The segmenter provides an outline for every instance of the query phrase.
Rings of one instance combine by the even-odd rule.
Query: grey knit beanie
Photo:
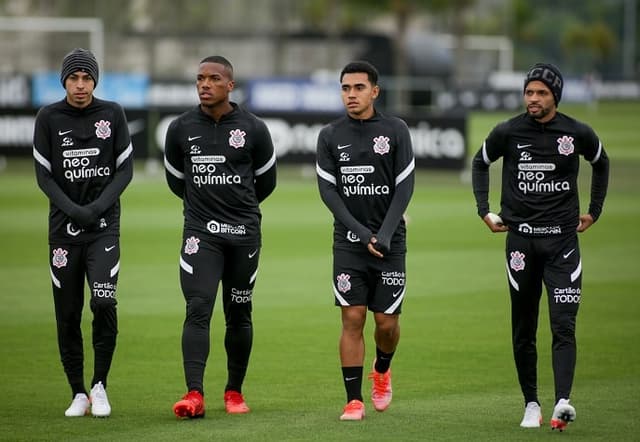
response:
[[[96,87],[98,83],[99,69],[97,61],[93,53],[88,50],[80,48],[76,48],[65,56],[63,60],[60,78],[63,87],[65,86],[65,82],[68,76],[75,72],[80,71],[87,73],[92,77]]]
[[[527,84],[531,81],[535,81],[535,80],[543,82],[551,91],[554,96],[556,107],[561,100],[563,87],[563,78],[561,72],[555,65],[548,63],[537,63],[533,66],[532,66],[526,75],[524,82],[524,88],[526,89]]]

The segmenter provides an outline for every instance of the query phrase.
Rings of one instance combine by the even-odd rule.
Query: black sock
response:
[[[91,385],[92,389],[98,382],[102,382],[102,384],[105,389],[105,391],[107,386],[106,383],[106,379],[100,379],[96,377],[95,376],[92,380]]]
[[[376,348],[376,360],[374,368],[376,372],[381,373],[386,373],[390,367],[391,361],[395,352],[387,353],[383,352],[378,348]]]
[[[355,400],[363,401],[362,392],[361,393],[362,385],[363,366],[358,367],[342,367],[343,380],[345,388],[347,395],[347,402]]]
[[[88,396],[87,392],[82,382],[78,383],[72,383],[71,385],[73,399],[76,396],[74,395],[82,393]]]

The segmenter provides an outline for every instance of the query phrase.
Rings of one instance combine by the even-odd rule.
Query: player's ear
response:
[[[380,92],[380,88],[379,85],[375,85],[373,88],[372,92],[372,96],[375,100],[377,98]]]

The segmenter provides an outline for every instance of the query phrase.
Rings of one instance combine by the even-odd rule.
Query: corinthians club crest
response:
[[[187,238],[185,242],[184,253],[188,255],[191,255],[197,253],[199,249],[199,245],[200,239],[196,237],[192,236],[188,238]]]
[[[389,138],[389,137],[382,136],[378,136],[378,137],[373,138],[374,144],[373,149],[375,153],[382,155],[386,154],[390,151]]]
[[[61,268],[66,266],[68,262],[67,255],[68,255],[68,251],[61,248],[57,248],[52,251],[53,255],[52,260],[52,265],[57,268]]]
[[[558,145],[558,152],[563,155],[568,156],[574,152],[574,146],[573,142],[574,138],[566,135],[557,139]]]
[[[518,251],[515,251],[510,253],[511,258],[509,262],[510,268],[517,272],[523,270],[525,267],[525,254],[522,253]]]
[[[245,140],[246,132],[243,131],[239,129],[235,129],[235,130],[230,131],[229,145],[237,149],[245,146]]]
[[[98,138],[105,139],[109,138],[111,135],[110,122],[105,120],[100,120],[93,125],[97,128],[95,133]]]
[[[342,273],[337,276],[336,281],[337,279],[337,288],[340,292],[345,293],[351,289],[350,276],[350,275],[343,273]]]

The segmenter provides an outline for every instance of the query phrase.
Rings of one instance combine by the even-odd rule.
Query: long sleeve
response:
[[[91,225],[97,222],[99,214],[94,212],[89,208],[76,203],[65,193],[55,180],[52,173],[51,158],[51,142],[49,138],[49,132],[45,122],[46,118],[41,111],[36,118],[35,124],[33,152],[36,178],[39,187],[48,198],[52,204],[63,212],[74,221],[83,227]]]
[[[408,206],[414,189],[414,161],[406,168],[411,169],[403,180],[397,184],[391,204],[380,229],[376,236],[378,241],[385,251],[389,251],[391,238]]]
[[[262,202],[272,193],[276,186],[276,157],[274,148],[270,134],[266,126],[263,122],[258,122],[258,138],[260,142],[256,147],[253,160],[256,167],[254,171],[255,178],[254,182],[256,197],[258,202]]]
[[[476,202],[478,215],[482,218],[490,211],[489,206],[489,192],[490,184],[489,165],[485,160],[483,155],[484,145],[478,152],[477,152],[472,161],[472,186],[474,195]]]
[[[396,173],[394,194],[383,222],[376,236],[380,247],[383,252],[389,252],[391,239],[398,226],[403,215],[407,208],[414,190],[415,172],[415,162],[410,134],[407,125],[403,123],[398,125],[397,131],[398,141],[398,149],[395,157],[396,169]]]
[[[368,244],[373,235],[370,229],[363,225],[350,213],[339,194],[336,185],[335,176],[328,173],[317,165],[317,179],[319,191],[322,200],[329,209],[335,218],[358,236],[362,244]]]
[[[168,128],[165,141],[164,159],[165,167],[165,174],[168,186],[173,193],[183,200],[185,191],[184,172],[184,160],[178,140],[178,133],[177,122],[173,121]]]
[[[117,126],[116,140],[114,144],[116,147],[115,170],[113,178],[105,187],[98,198],[88,205],[93,207],[98,215],[102,214],[114,205],[131,181],[133,176],[133,147],[131,142],[125,115],[121,110],[120,119]]]
[[[591,189],[589,211],[595,222],[600,217],[603,207],[605,198],[607,193],[609,177],[609,159],[603,147],[595,161],[592,161],[592,170]]]

